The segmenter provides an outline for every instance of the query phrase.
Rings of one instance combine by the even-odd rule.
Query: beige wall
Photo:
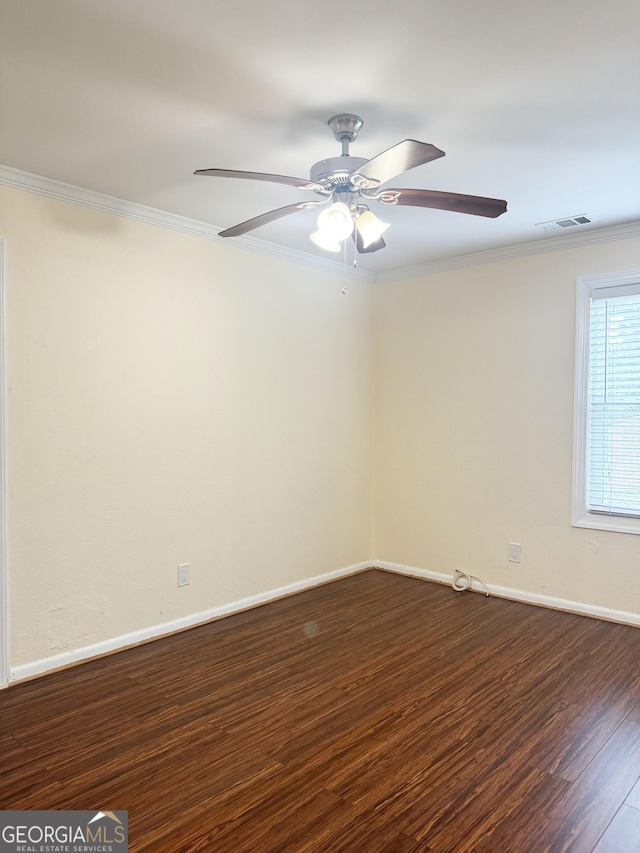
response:
[[[640,540],[638,536],[572,528],[570,524],[571,496],[575,305],[576,277],[640,267],[640,240],[627,239],[498,262],[376,286],[376,507],[374,551],[378,559],[451,574],[459,568],[496,585],[640,614]],[[507,542],[522,544],[522,563],[507,562]]]
[[[345,298],[339,277],[199,238],[12,189],[0,188],[0,233],[6,240],[8,436],[8,520],[11,665],[16,666],[195,613],[372,558],[372,285],[352,282]],[[191,586],[177,589],[177,565],[191,562]]]
[[[351,281],[349,296],[341,295],[341,278],[241,249],[0,186],[0,230],[6,249],[8,438],[8,517],[11,665],[15,667],[165,623],[362,561],[377,559],[450,574],[459,567],[491,584],[640,614],[640,537],[570,527],[575,277],[640,266],[640,241],[624,239],[373,286]],[[177,566],[192,563],[191,586],[177,589]],[[509,541],[522,544],[522,563],[507,563]],[[373,530],[374,473],[376,510]]]

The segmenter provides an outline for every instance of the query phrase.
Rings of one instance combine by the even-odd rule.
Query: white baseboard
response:
[[[529,604],[591,617],[627,625],[640,627],[640,614],[632,612],[611,609],[604,607],[554,597],[523,590],[488,584],[487,589],[490,595]],[[453,581],[453,575],[418,568],[396,563],[374,560],[371,565],[375,567],[409,576],[430,580],[451,585]],[[475,591],[484,592],[483,588],[479,588]]]
[[[301,580],[279,588],[270,590],[171,621],[153,626],[50,657],[11,668],[9,678],[10,682],[25,680],[90,659],[95,658],[165,636],[273,601],[283,597],[358,573],[369,568],[377,568],[409,576],[451,585],[454,575],[380,560],[371,560]],[[487,584],[487,591],[493,596],[633,626],[640,626],[640,614],[617,610],[506,587]]]
[[[273,589],[171,621],[155,625],[80,648],[11,668],[9,675],[9,682],[25,680],[90,659],[95,658],[165,636],[273,601],[359,572],[372,567],[373,563],[368,561],[300,580],[279,588]]]
[[[422,569],[420,569],[402,564],[377,560],[372,561],[373,567],[405,575],[438,582],[444,584],[451,585],[453,580],[453,576],[445,573]]]

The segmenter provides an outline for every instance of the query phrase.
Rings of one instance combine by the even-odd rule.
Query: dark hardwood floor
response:
[[[416,851],[500,853],[640,851],[640,630],[479,595],[373,570],[198,628],[0,692],[0,809],[128,809],[131,853],[206,851],[213,853],[339,853],[412,853]]]

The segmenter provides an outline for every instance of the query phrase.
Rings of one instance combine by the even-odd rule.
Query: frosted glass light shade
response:
[[[356,221],[356,228],[362,240],[363,247],[366,248],[381,237],[384,232],[390,227],[390,223],[386,223],[381,220],[370,211],[366,210],[360,215]]]
[[[340,243],[336,240],[326,235],[322,231],[318,230],[310,235],[310,239],[319,247],[328,251],[335,252],[339,252],[341,247]]]
[[[321,212],[318,218],[318,230],[331,239],[339,241],[347,238],[352,234],[354,226],[352,214],[347,204],[341,202],[337,202]]]

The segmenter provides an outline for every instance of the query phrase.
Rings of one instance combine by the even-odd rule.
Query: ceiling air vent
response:
[[[547,222],[537,223],[536,225],[541,227],[546,231],[556,231],[565,229],[576,226],[583,225],[590,223],[591,219],[585,215],[581,214],[576,216],[564,218]]]

